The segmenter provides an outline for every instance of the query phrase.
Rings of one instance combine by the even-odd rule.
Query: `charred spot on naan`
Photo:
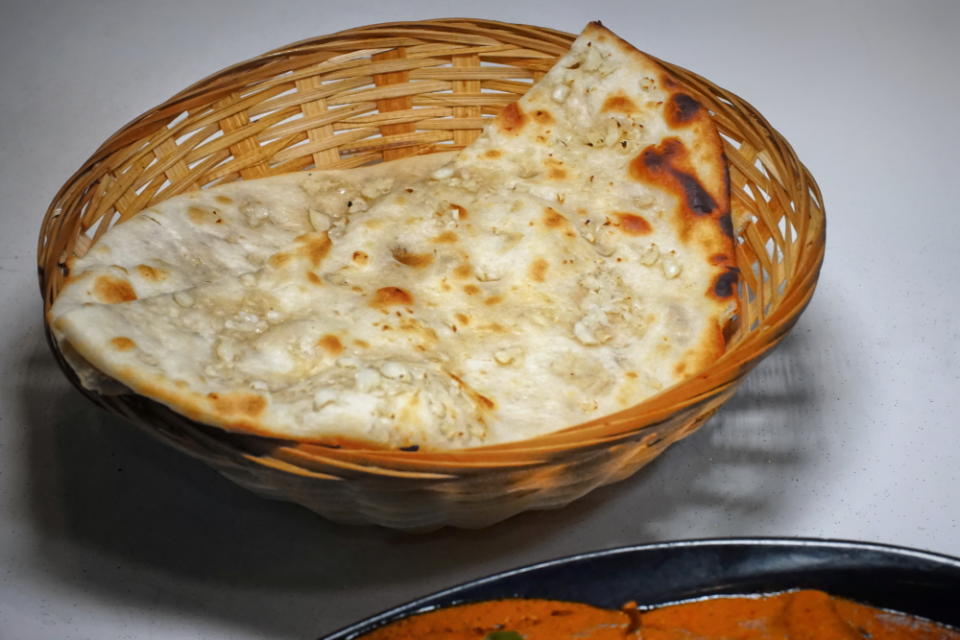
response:
[[[458,234],[452,231],[445,231],[440,234],[436,236],[432,239],[433,242],[442,244],[447,243],[453,243],[458,242],[459,238]]]
[[[132,286],[129,281],[107,275],[101,275],[94,280],[93,292],[96,298],[101,302],[109,304],[114,304],[137,300],[137,296]]]
[[[568,173],[564,166],[563,162],[554,158],[549,157],[544,161],[547,171],[546,175],[549,179],[561,181],[568,178]]]
[[[414,303],[414,296],[401,287],[390,286],[381,288],[376,291],[373,298],[370,303],[371,307],[382,308],[393,306],[408,306]]]
[[[544,214],[541,221],[544,226],[550,229],[562,229],[569,228],[571,225],[567,218],[548,205],[544,210]]]
[[[660,81],[661,85],[667,89],[679,89],[683,86],[669,73],[664,70],[660,77]]]
[[[293,255],[287,252],[279,252],[270,256],[267,261],[268,266],[279,269],[290,262],[294,257]]]
[[[528,120],[527,116],[517,103],[512,103],[503,108],[497,118],[497,121],[501,129],[507,134],[518,135]]]
[[[730,200],[731,186],[729,166],[725,160],[723,164],[722,182],[724,195],[726,193],[728,204],[728,211],[718,217],[717,221],[720,227],[721,232],[727,237],[733,241],[735,233],[732,216],[732,204]]]
[[[737,285],[739,278],[739,269],[736,267],[728,266],[725,271],[717,275],[707,293],[707,295],[718,300],[727,300],[735,296],[737,292]]]
[[[676,213],[672,217],[681,239],[685,242],[695,241],[707,251],[714,252],[728,249],[732,239],[726,193],[722,188],[714,195],[704,185],[703,176],[696,173],[687,149],[677,137],[668,137],[658,144],[648,146],[630,162],[628,172],[632,179],[671,194],[677,199]]]
[[[462,263],[454,268],[453,273],[454,277],[461,279],[465,279],[471,277],[474,273],[473,267],[467,263]]]
[[[730,255],[726,253],[716,253],[711,255],[709,259],[709,263],[716,266],[719,265],[733,265],[735,262],[734,258]]]
[[[731,213],[727,213],[718,217],[717,221],[721,231],[724,235],[733,240],[735,234],[734,231],[732,217]]]
[[[707,216],[719,213],[718,203],[700,181],[689,159],[689,153],[681,140],[675,137],[664,138],[660,144],[648,146],[631,161],[629,168],[630,177],[637,181],[656,186],[676,195],[681,199],[684,213],[691,216]]]
[[[267,265],[279,270],[298,256],[307,258],[314,267],[318,267],[329,252],[332,244],[326,232],[309,232],[294,238],[294,248],[289,250],[276,253],[268,258]]]
[[[250,417],[256,417],[263,413],[268,403],[266,397],[253,393],[236,392],[222,393],[210,392],[206,397],[217,413],[226,416],[232,416],[236,415]]]
[[[618,92],[607,97],[601,109],[602,112],[611,112],[622,113],[628,115],[638,112],[638,107],[630,98],[621,92]]]
[[[144,264],[140,264],[135,267],[136,272],[143,278],[154,282],[161,282],[167,279],[169,274],[163,269]]]
[[[323,260],[329,252],[332,244],[326,232],[307,234],[303,242],[306,255],[314,266],[318,266]]]
[[[635,236],[648,234],[652,232],[652,226],[644,217],[634,213],[620,212],[616,212],[613,214],[619,222],[615,225],[625,234]]]
[[[529,274],[531,279],[537,282],[543,282],[546,280],[546,276],[549,266],[549,264],[547,260],[543,258],[538,258],[532,262],[529,268]]]
[[[187,214],[189,218],[194,224],[202,225],[210,223],[222,224],[223,220],[218,211],[214,208],[198,205],[193,205],[187,208]]]
[[[671,127],[678,128],[686,126],[697,120],[701,113],[702,108],[699,102],[689,95],[682,92],[676,92],[671,95],[664,106],[664,113],[666,121]]]
[[[113,348],[118,351],[128,351],[134,348],[137,344],[131,339],[124,336],[118,336],[111,339],[110,343]]]
[[[541,108],[533,111],[532,114],[532,119],[539,124],[544,126],[554,124],[555,120],[550,112],[545,109]]]
[[[332,334],[326,334],[317,340],[317,346],[321,348],[331,356],[338,356],[343,352],[344,348],[343,344],[337,336]]]
[[[434,258],[433,253],[413,253],[403,247],[396,247],[391,250],[391,255],[395,261],[406,266],[416,268],[422,268],[427,266],[433,262]]]

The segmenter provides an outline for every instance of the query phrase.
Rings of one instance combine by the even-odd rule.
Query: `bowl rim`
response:
[[[572,554],[509,569],[464,582],[408,601],[367,617],[321,637],[320,640],[350,640],[390,622],[415,614],[464,602],[470,602],[469,592],[514,578],[532,577],[547,570],[585,564],[595,560],[635,555],[640,556],[662,551],[688,551],[699,552],[712,549],[734,550],[741,547],[750,549],[769,548],[786,553],[792,550],[810,550],[837,554],[838,558],[849,552],[873,553],[885,558],[912,561],[926,568],[940,569],[948,573],[960,593],[960,558],[945,554],[902,545],[837,538],[762,536],[748,537],[715,537],[682,539],[621,546]],[[670,598],[645,604],[656,605],[678,600]],[[694,599],[712,594],[689,595],[683,599]],[[727,593],[749,593],[734,590]],[[632,599],[626,595],[624,602]]]

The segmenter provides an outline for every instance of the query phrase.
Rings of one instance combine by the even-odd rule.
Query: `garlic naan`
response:
[[[551,71],[489,125],[480,138],[427,178],[398,185],[332,226],[317,222],[271,256],[259,252],[256,264],[230,266],[228,276],[185,289],[160,291],[112,304],[75,305],[54,317],[54,329],[83,357],[108,376],[199,421],[234,430],[314,441],[359,441],[377,445],[449,449],[523,440],[630,407],[707,366],[724,350],[723,327],[736,308],[736,278],[726,170],[719,137],[707,113],[661,66],[597,24],[590,24]]]

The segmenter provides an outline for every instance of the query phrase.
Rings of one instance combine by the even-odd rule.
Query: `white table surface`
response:
[[[574,8],[543,2],[298,2],[166,0],[162,2],[6,0],[0,22],[0,540],[0,636],[7,638],[312,638],[413,596],[502,569],[587,550],[666,539],[745,535],[823,536],[893,543],[960,555],[960,286],[960,194],[957,175],[960,153],[960,2],[938,2],[585,2]],[[191,82],[231,63],[293,41],[367,23],[466,14],[575,31],[597,17],[640,47],[701,73],[752,102],[790,140],[823,189],[828,215],[828,251],[817,294],[789,339],[749,377],[739,394],[711,423],[625,483],[601,490],[560,511],[522,515],[490,529],[409,536],[375,528],[333,525],[298,507],[262,500],[88,404],[60,375],[43,339],[35,265],[36,237],[43,212],[61,182],[114,130]]]

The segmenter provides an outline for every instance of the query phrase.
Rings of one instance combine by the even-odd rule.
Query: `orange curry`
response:
[[[759,597],[721,597],[641,610],[632,603],[618,611],[602,609],[583,604],[544,600],[507,599],[461,605],[420,614],[393,623],[363,636],[363,640],[555,640],[570,638],[586,640],[720,640],[960,640],[960,631],[907,615],[873,608],[813,590],[800,590]]]

